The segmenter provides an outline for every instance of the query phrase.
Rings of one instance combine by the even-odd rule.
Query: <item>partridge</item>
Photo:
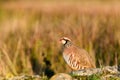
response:
[[[95,68],[95,65],[88,53],[88,52],[83,49],[79,48],[74,45],[73,44],[69,38],[65,37],[64,37],[60,39],[60,41],[63,45],[63,57],[66,62],[72,70],[78,70],[91,68]]]

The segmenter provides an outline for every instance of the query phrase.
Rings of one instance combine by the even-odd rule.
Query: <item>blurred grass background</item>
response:
[[[57,2],[57,0],[44,0],[46,1],[38,0],[37,1],[31,0],[22,1],[18,0],[1,0],[0,3],[0,70],[0,74],[1,76],[5,76],[8,74],[16,75],[21,74],[35,74],[46,75],[49,77],[56,73],[65,72],[63,73],[68,72],[67,73],[71,71],[69,67],[67,66],[62,57],[61,50],[61,44],[59,43],[59,39],[64,36],[66,36],[72,39],[73,43],[78,46],[85,49],[89,52],[93,59],[96,64],[97,67],[109,65],[118,65],[120,62],[120,9],[120,5],[119,1],[109,0],[100,0],[92,0],[92,2],[91,2],[87,0],[83,1],[84,0],[78,0],[74,1],[72,0],[68,0]]]

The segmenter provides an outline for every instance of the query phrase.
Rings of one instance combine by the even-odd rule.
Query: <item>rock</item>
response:
[[[99,68],[87,69],[77,71],[73,71],[71,74],[71,75],[78,76],[89,76],[95,74],[120,74],[119,70],[118,72],[118,67],[116,66],[106,66],[102,68]]]
[[[63,73],[59,73],[57,74],[56,74],[53,76],[52,77],[50,80],[72,80],[72,77],[70,75]]]

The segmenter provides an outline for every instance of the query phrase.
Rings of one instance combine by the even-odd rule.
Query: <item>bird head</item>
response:
[[[69,38],[65,37],[64,37],[60,39],[60,42],[65,45],[67,42],[71,42],[71,40]]]

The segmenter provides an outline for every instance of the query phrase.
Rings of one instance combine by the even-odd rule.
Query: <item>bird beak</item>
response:
[[[62,39],[63,38],[59,39],[59,43],[61,43]]]
[[[63,44],[63,39],[62,37],[59,41],[59,42]]]
[[[62,41],[62,37],[61,39],[58,41]]]

